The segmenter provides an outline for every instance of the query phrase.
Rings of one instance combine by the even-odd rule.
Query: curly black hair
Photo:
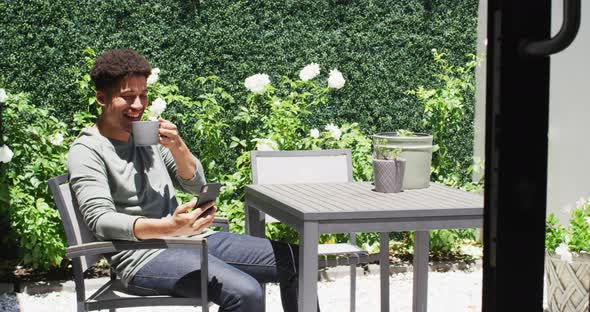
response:
[[[98,57],[90,73],[91,79],[97,90],[109,92],[115,87],[120,80],[131,75],[141,75],[147,77],[150,75],[152,67],[145,57],[142,56],[132,49],[126,48],[116,49],[107,51]]]

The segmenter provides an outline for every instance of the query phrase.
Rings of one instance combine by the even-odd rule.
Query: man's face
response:
[[[97,91],[97,99],[103,110],[101,118],[104,122],[106,129],[113,137],[126,140],[131,132],[131,121],[139,121],[148,103],[146,77],[138,75],[134,75],[121,80],[118,85],[114,87],[110,99],[107,92]]]

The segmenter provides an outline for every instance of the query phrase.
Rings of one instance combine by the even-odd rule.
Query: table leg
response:
[[[318,267],[318,250],[319,228],[317,222],[304,222],[302,230],[300,233],[299,260],[299,275],[298,308],[299,312],[312,312],[317,310],[317,289]]]
[[[254,208],[249,206],[246,199],[245,206],[245,219],[246,234],[253,236],[260,237],[265,237],[265,214],[262,212]]]
[[[246,198],[244,207],[245,211],[245,226],[246,234],[253,236],[260,237],[265,237],[265,213],[262,212],[254,208],[249,206]],[[266,288],[264,283],[261,284],[262,294],[263,310],[259,312],[266,312]]]
[[[426,312],[427,310],[428,269],[429,251],[429,231],[415,231],[414,244],[413,277],[413,312]]]
[[[380,263],[380,286],[381,308],[381,312],[389,312],[389,233],[385,232],[386,233],[380,233],[380,251],[379,255]]]

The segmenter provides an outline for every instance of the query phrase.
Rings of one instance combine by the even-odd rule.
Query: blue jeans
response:
[[[260,283],[275,282],[280,284],[281,299],[284,311],[297,311],[298,268],[298,246],[261,238],[224,232],[219,232],[207,237],[209,251],[208,264],[208,292],[209,300],[220,306],[219,312],[230,312],[246,311],[253,312],[262,311],[265,304],[262,300],[262,289]],[[196,297],[200,295],[200,249],[167,249],[161,253],[141,268],[130,282],[128,286],[130,291],[140,295],[150,295],[161,294],[186,297]]]

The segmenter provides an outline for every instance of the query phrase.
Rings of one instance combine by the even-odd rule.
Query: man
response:
[[[147,105],[147,78],[151,71],[151,66],[146,59],[130,49],[109,50],[97,58],[90,74],[96,88],[96,99],[103,111],[94,126],[83,129],[70,148],[68,164],[71,185],[86,223],[99,240],[138,240],[161,237],[194,235],[208,238],[209,260],[208,292],[212,301],[220,306],[219,311],[261,311],[263,308],[261,282],[280,282],[282,302],[285,311],[297,311],[297,270],[298,250],[296,246],[243,235],[208,230],[215,213],[215,206],[203,213],[211,204],[195,208],[196,200],[180,205],[176,202],[174,186],[195,195],[205,182],[203,167],[184,142],[173,123],[160,118],[159,144],[154,146],[135,146],[130,122],[139,120]],[[110,263],[130,291],[141,295],[160,294],[190,297],[200,294],[200,250],[170,249],[126,251],[112,256]]]

